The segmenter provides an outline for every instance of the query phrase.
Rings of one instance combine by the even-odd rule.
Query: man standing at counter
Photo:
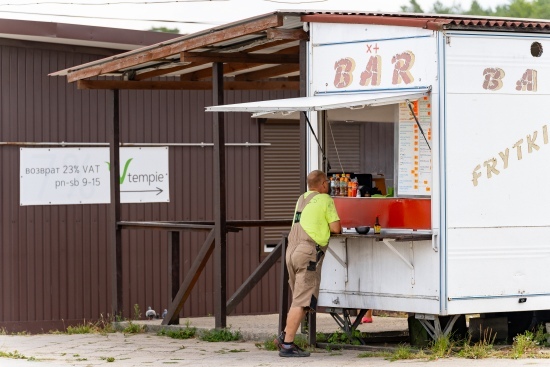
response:
[[[334,202],[330,195],[330,182],[324,172],[315,169],[307,177],[308,191],[300,196],[296,205],[293,224],[288,239],[288,246],[286,254],[286,260],[289,276],[289,283],[293,296],[291,306],[287,316],[286,328],[275,341],[281,357],[308,357],[310,353],[303,350],[294,344],[294,338],[299,326],[307,311],[314,312],[316,308],[320,282],[323,258],[331,233],[341,233],[340,219],[335,208]]]

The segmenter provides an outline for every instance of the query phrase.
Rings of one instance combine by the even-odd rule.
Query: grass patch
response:
[[[184,329],[179,329],[175,330],[167,329],[161,329],[161,330],[157,332],[157,336],[166,336],[175,339],[187,339],[194,338],[196,334],[196,328],[194,327],[188,327],[188,326]]]
[[[399,345],[394,352],[390,355],[388,359],[391,361],[402,360],[412,359],[416,358],[416,355],[411,347],[407,345]]]
[[[359,339],[362,338],[362,333],[358,330],[353,330],[351,339],[347,334],[342,332],[338,330],[333,333],[327,334],[328,335],[317,333],[317,342],[325,342],[331,344],[342,344],[361,345]]]
[[[242,334],[238,331],[231,331],[230,328],[225,328],[223,329],[214,329],[204,332],[199,338],[204,341],[213,342],[223,342],[236,341],[242,339]]]
[[[84,323],[73,326],[67,326],[66,333],[71,335],[74,334],[93,334],[98,333],[103,334],[108,333],[112,333],[116,332],[113,325],[112,320],[105,318],[101,313],[99,321],[94,322],[88,321],[87,323],[84,319]],[[55,334],[60,333],[55,330],[51,331],[49,332]]]
[[[453,349],[456,345],[456,342],[452,340],[450,336],[444,335],[435,340],[430,343],[429,350],[431,357],[431,359],[435,359],[448,357],[453,353]]]
[[[6,358],[17,359],[28,359],[28,358],[20,353],[16,350],[13,352],[8,352],[0,351],[0,357]]]
[[[492,329],[488,328],[482,332],[480,325],[480,335],[482,335],[479,341],[473,344],[471,342],[471,336],[465,341],[463,345],[461,350],[456,355],[463,358],[474,359],[480,359],[490,357],[493,351],[496,334],[492,334]]]
[[[533,333],[527,330],[524,334],[519,334],[513,339],[512,352],[512,358],[520,358],[527,354],[532,354],[537,348],[538,350],[538,345],[536,341],[535,342],[535,337]]]
[[[277,337],[275,334],[274,336],[268,339],[262,343],[255,343],[255,346],[259,349],[263,349],[269,351],[275,351],[278,349],[277,348],[274,341]]]
[[[128,325],[125,329],[124,327],[123,333],[128,334],[135,334],[142,333],[145,331],[145,327],[142,325],[134,324],[131,320],[130,322],[129,320]]]

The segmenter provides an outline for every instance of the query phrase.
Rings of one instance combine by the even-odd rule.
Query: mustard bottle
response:
[[[379,223],[379,216],[376,216],[376,218],[374,226],[374,234],[380,234],[381,230],[381,227]]]

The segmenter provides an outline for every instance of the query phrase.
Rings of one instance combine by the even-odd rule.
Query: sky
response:
[[[145,30],[157,27],[178,28],[181,33],[190,33],[277,10],[339,10],[399,12],[401,5],[408,5],[410,0],[0,0],[0,18],[17,19],[91,25],[118,28]],[[477,0],[484,7],[493,7],[508,3],[508,0]],[[463,8],[469,8],[472,1],[440,0],[445,6],[461,3]],[[431,8],[435,0],[416,0],[425,12]]]

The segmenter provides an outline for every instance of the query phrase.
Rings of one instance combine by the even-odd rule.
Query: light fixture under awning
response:
[[[370,106],[379,106],[403,102],[407,100],[416,100],[430,93],[431,87],[420,87],[413,90],[387,91],[368,92],[356,94],[320,95],[309,97],[305,97],[281,99],[235,104],[205,107],[207,112],[248,112],[253,113],[307,111],[318,111],[342,108],[358,108]]]

